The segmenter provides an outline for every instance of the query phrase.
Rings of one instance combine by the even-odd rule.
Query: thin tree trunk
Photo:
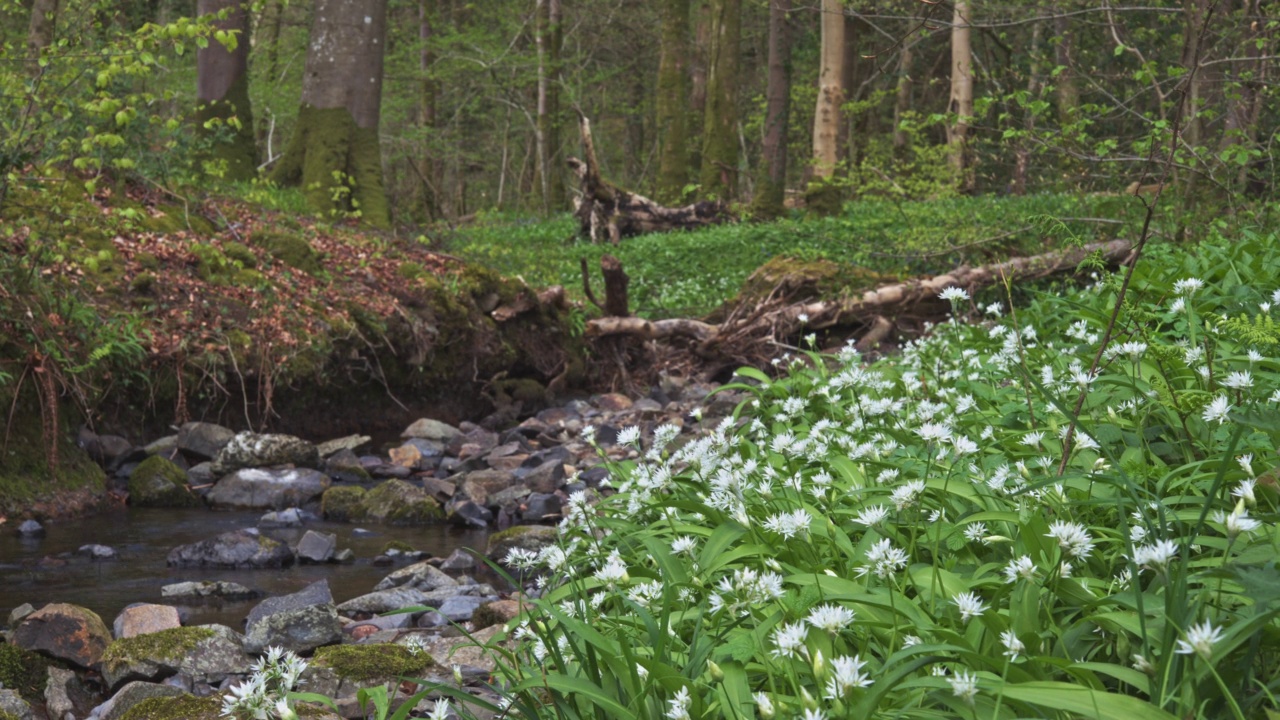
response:
[[[1201,102],[1206,86],[1205,72],[1197,71],[1196,65],[1204,60],[1203,49],[1205,31],[1204,24],[1208,7],[1208,0],[1184,0],[1184,41],[1181,60],[1182,69],[1190,75],[1185,102],[1181,103],[1182,115],[1182,137],[1186,145],[1192,148],[1199,148],[1204,141]],[[1188,207],[1195,201],[1199,172],[1194,169],[1184,175],[1183,196]]]
[[[34,0],[32,7],[27,37],[28,66],[31,76],[40,73],[39,61],[40,55],[43,49],[50,46],[54,40],[59,10],[60,0]]]
[[[213,41],[197,52],[197,127],[211,145],[205,158],[222,166],[226,180],[246,181],[256,176],[257,152],[249,94],[248,56],[250,47],[248,10],[243,0],[198,0],[197,7],[198,16],[219,16],[212,22],[217,29],[234,34],[234,48],[230,49],[219,42]]]
[[[1012,194],[1020,196],[1026,195],[1027,191],[1030,160],[1030,138],[1021,138],[1017,143],[1015,150],[1015,167],[1012,185]],[[1028,104],[1036,99],[1039,89],[1039,47],[1041,35],[1041,25],[1037,23],[1033,26],[1030,50],[1030,61],[1027,85]],[[1029,136],[1035,126],[1035,115],[1029,107],[1024,107],[1024,129]]]
[[[841,121],[841,106],[844,99],[845,21],[842,0],[822,0],[820,21],[821,41],[819,87],[814,119],[813,142],[813,181],[805,195],[809,209],[824,215],[833,215],[841,210],[841,192],[832,181],[839,159],[839,137]]]
[[[436,128],[438,86],[432,75],[435,59],[431,47],[434,31],[433,23],[437,12],[437,0],[419,0],[419,41],[421,45],[419,59],[419,68],[421,75],[419,114],[419,121],[424,139],[419,160],[419,172],[421,176],[421,205],[428,219],[435,220],[441,218],[439,198],[440,179],[438,175],[438,164],[432,150]],[[504,159],[506,149],[504,135]],[[499,204],[501,204],[501,192],[499,192]]]
[[[913,42],[908,38],[903,44],[899,59],[899,68],[896,89],[894,112],[894,124],[893,143],[895,154],[900,158],[904,157],[909,150],[909,135],[901,126],[907,114],[911,109],[912,82],[911,77],[912,64],[914,59]]]
[[[538,52],[537,141],[538,172],[543,212],[548,213],[560,209],[564,201],[563,186],[560,180],[557,156],[560,143],[559,132],[559,114],[560,48],[562,35],[561,0],[537,0],[535,38]]]
[[[968,0],[955,0],[951,40],[952,70],[949,112],[956,117],[948,127],[948,143],[950,147],[951,166],[956,176],[960,192],[971,193],[974,189],[974,175],[968,159],[968,130],[974,112],[970,11]]]
[[[850,15],[845,14],[844,21],[843,61],[841,67],[842,104],[855,100],[854,94],[858,84],[859,63],[858,50],[858,20]],[[837,156],[840,162],[845,164],[846,169],[854,167],[858,153],[858,140],[855,134],[855,117],[841,109],[837,140]]]
[[[276,75],[279,71],[279,39],[282,25],[284,8],[284,0],[269,0],[265,5],[260,23],[261,30],[257,34],[258,44],[265,48],[265,76],[271,84],[278,83],[281,79]]]
[[[792,4],[790,0],[769,0],[768,65],[765,120],[762,154],[755,197],[752,206],[752,215],[764,219],[775,218],[784,212],[785,190],[787,175],[787,141],[789,118],[791,51],[789,16]]]
[[[1055,45],[1055,63],[1060,69],[1056,77],[1056,91],[1059,119],[1064,125],[1073,121],[1079,102],[1079,91],[1076,83],[1075,52],[1075,37],[1071,27],[1070,18],[1060,13],[1071,6],[1060,9],[1054,20],[1054,31],[1058,39]]]
[[[739,85],[739,50],[741,34],[741,0],[710,0],[712,26],[708,65],[707,97],[702,148],[700,180],[703,197],[727,200],[736,196],[738,162],[737,109]]]
[[[688,115],[689,25],[689,0],[662,0],[659,7],[661,19],[661,46],[655,102],[656,133],[660,143],[658,172],[655,187],[655,197],[658,202],[669,204],[679,201],[689,180],[688,133],[687,119]]]

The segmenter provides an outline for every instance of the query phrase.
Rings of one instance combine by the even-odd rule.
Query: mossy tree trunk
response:
[[[791,0],[770,0],[768,42],[765,128],[762,151],[762,158],[752,211],[755,216],[764,219],[775,218],[783,213],[787,170],[787,141],[789,118],[791,49],[789,19]]]
[[[254,178],[257,167],[257,152],[248,89],[249,17],[246,5],[242,0],[198,0],[197,11],[201,17],[214,17],[213,24],[217,29],[232,34],[233,40],[227,46],[214,40],[197,52],[197,128],[209,146],[203,159],[219,164],[225,179],[241,181]]]
[[[656,134],[660,144],[655,199],[660,202],[670,204],[680,200],[689,178],[687,107],[689,92],[689,0],[661,0],[659,7],[661,21],[660,54],[655,102]]]
[[[561,49],[563,38],[561,0],[537,0],[535,37],[538,54],[538,85],[536,135],[539,180],[544,214],[561,209],[565,202],[564,186],[559,173],[560,125],[559,93],[560,89]]]
[[[910,151],[908,134],[902,126],[908,112],[912,111],[912,83],[911,74],[914,57],[914,39],[909,37],[904,39],[899,60],[898,74],[895,92],[893,145],[896,158],[904,159]]]
[[[383,182],[381,155],[378,132],[386,30],[386,0],[317,0],[314,10],[299,113],[292,137],[271,178],[281,184],[301,184],[312,207],[324,213],[358,212],[362,220],[377,227],[390,226],[390,214]]]
[[[837,184],[833,182],[840,154],[839,139],[841,120],[841,108],[844,98],[844,76],[846,27],[842,0],[822,0],[820,21],[821,39],[819,89],[814,119],[813,142],[813,179],[806,191],[806,203],[810,210],[821,215],[835,215],[841,210],[841,192]]]
[[[1069,17],[1065,15],[1073,6],[1067,5],[1058,8],[1054,21],[1054,31],[1056,38],[1054,49],[1054,61],[1058,69],[1055,78],[1057,105],[1060,122],[1065,125],[1073,120],[1079,103],[1079,90],[1076,82],[1074,61],[1075,49],[1075,40]]]
[[[711,34],[709,50],[706,106],[702,150],[700,180],[702,197],[723,200],[731,199],[736,195],[739,152],[738,122],[739,56],[741,32],[741,0],[710,0]]]

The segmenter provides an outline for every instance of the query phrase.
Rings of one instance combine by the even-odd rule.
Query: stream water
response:
[[[357,559],[350,564],[298,565],[284,569],[245,570],[177,569],[166,567],[166,556],[173,547],[206,539],[226,531],[254,527],[262,513],[132,508],[106,512],[89,518],[46,523],[46,536],[30,539],[19,537],[11,526],[0,529],[0,623],[14,607],[29,602],[37,608],[48,602],[67,602],[95,610],[109,626],[120,610],[134,602],[162,602],[160,592],[162,585],[191,580],[231,580],[270,596],[294,592],[317,580],[327,579],[336,603],[373,591],[373,586],[394,568],[373,566],[372,561],[388,541],[397,540],[438,557],[464,546],[484,550],[487,532],[480,530],[463,531],[447,526],[405,527],[366,526],[369,536],[354,532],[360,526],[316,521],[301,528],[263,530],[265,534],[293,545],[306,529],[337,534],[338,548],[351,547]],[[258,599],[241,602],[180,607],[185,624],[221,623],[241,631],[241,621]],[[97,561],[75,554],[79,547],[93,543],[110,546],[118,552],[118,559]]]

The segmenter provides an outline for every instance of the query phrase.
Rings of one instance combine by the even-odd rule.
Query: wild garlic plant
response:
[[[679,445],[674,426],[658,427],[648,438],[629,428],[618,439],[641,450],[640,459],[611,465],[617,495],[598,502],[579,492],[568,503],[559,544],[536,553],[515,550],[507,561],[520,570],[541,569],[542,600],[513,632],[520,644],[505,666],[508,712],[519,717],[708,718],[1024,717],[1030,716],[1130,718],[1256,717],[1274,709],[1280,659],[1280,571],[1276,567],[1276,449],[1280,436],[1280,338],[1272,318],[1280,289],[1258,287],[1277,238],[1200,247],[1195,255],[1160,254],[1135,277],[1112,342],[1092,367],[1117,291],[1112,278],[1063,296],[1046,295],[1012,314],[999,302],[974,307],[952,291],[955,316],[892,358],[868,365],[851,347],[832,357],[801,355],[777,380],[751,369],[738,371],[750,399],[710,433]],[[1064,437],[1072,426],[1075,437],[1064,460]]]
[[[294,652],[278,647],[270,647],[251,667],[252,673],[249,678],[232,687],[223,699],[221,715],[239,720],[295,720],[298,716],[294,709],[290,694],[294,692],[301,682],[301,676],[309,664]]]

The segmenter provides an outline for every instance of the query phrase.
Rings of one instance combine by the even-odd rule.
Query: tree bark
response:
[[[1060,69],[1056,77],[1056,91],[1059,120],[1064,125],[1073,121],[1079,102],[1079,91],[1076,83],[1075,50],[1075,37],[1071,27],[1070,18],[1060,13],[1071,6],[1065,6],[1054,19],[1054,31],[1057,36],[1055,47],[1055,63]]]
[[[955,0],[951,37],[951,48],[952,62],[950,104],[948,110],[955,117],[948,127],[948,141],[952,168],[956,176],[959,189],[963,193],[972,193],[975,188],[974,176],[968,157],[968,132],[974,109],[970,13],[969,0]]]
[[[301,184],[312,206],[323,212],[358,211],[363,221],[382,228],[390,225],[390,215],[383,182],[378,132],[386,29],[386,0],[316,0],[303,84],[301,107],[292,138],[272,177],[281,184]]]
[[[562,36],[561,0],[537,0],[535,38],[538,52],[537,147],[539,181],[544,214],[560,209],[564,202],[564,189],[557,171],[560,166],[557,158],[560,142],[559,100],[560,60]]]
[[[421,207],[428,221],[441,218],[439,199],[440,181],[437,162],[433,152],[433,144],[437,121],[437,83],[432,74],[435,60],[431,45],[434,33],[437,0],[419,0],[419,41],[421,45],[419,56],[419,70],[421,75],[419,111],[419,125],[423,135],[423,141],[419,163]]]
[[[43,49],[50,46],[54,42],[57,21],[59,13],[60,0],[34,0],[31,12],[27,37],[27,45],[28,67],[31,75],[36,75],[40,73],[39,61],[40,55]]]
[[[841,210],[841,193],[838,187],[832,182],[839,159],[839,139],[841,120],[841,106],[844,100],[845,21],[842,0],[822,0],[820,21],[821,39],[819,87],[814,119],[813,142],[813,180],[805,195],[809,209],[821,215],[835,215]]]
[[[1263,61],[1261,57],[1272,55],[1275,42],[1273,36],[1263,36],[1261,29],[1267,19],[1263,14],[1260,0],[1242,0],[1239,24],[1245,28],[1242,39],[1243,53],[1249,60],[1240,66],[1231,80],[1233,84],[1227,95],[1223,134],[1220,144],[1222,151],[1238,145],[1250,147],[1255,146],[1262,104],[1262,89],[1268,87],[1269,63]],[[1250,165],[1242,165],[1234,180],[1238,186],[1244,187],[1249,180]]]
[[[689,180],[688,135],[688,83],[687,75],[689,68],[689,0],[662,0],[659,6],[661,21],[661,41],[655,105],[656,134],[660,141],[659,158],[655,195],[658,202],[671,203],[679,201]]]
[[[248,9],[242,0],[198,0],[197,11],[201,17],[217,16],[212,25],[219,30],[234,34],[234,47],[230,48],[215,40],[197,51],[197,128],[210,146],[204,158],[222,165],[225,180],[246,181],[255,177],[257,169],[257,152],[252,113],[248,90],[249,20]]]
[[[702,196],[719,200],[730,200],[736,196],[739,150],[738,131],[739,52],[741,33],[741,0],[711,0],[711,34],[708,65],[707,96],[700,178]]]
[[[785,191],[787,175],[787,140],[789,121],[791,50],[789,19],[791,0],[769,0],[768,60],[765,119],[762,155],[755,197],[751,206],[753,216],[764,219],[776,218],[784,212]]]
[[[896,156],[900,158],[904,157],[909,150],[909,137],[907,132],[901,128],[907,114],[911,109],[912,82],[911,77],[912,64],[914,60],[913,43],[911,37],[904,40],[899,59],[899,66],[895,97],[893,144]]]
[[[1014,195],[1023,196],[1027,193],[1030,168],[1030,137],[1018,139],[1015,148],[1015,167],[1011,190]],[[1039,72],[1039,47],[1042,27],[1038,23],[1033,26],[1031,39],[1027,86],[1027,105],[1037,97],[1040,85]],[[1024,105],[1024,129],[1028,135],[1035,130],[1035,114],[1028,106]]]

